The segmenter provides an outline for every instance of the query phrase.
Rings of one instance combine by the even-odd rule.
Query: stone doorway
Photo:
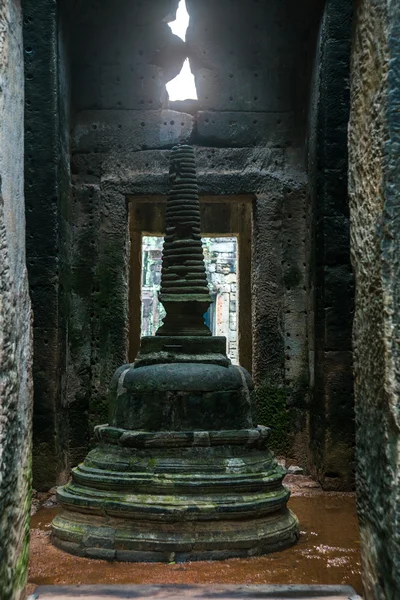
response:
[[[207,239],[237,238],[237,337],[237,349],[233,349],[234,343],[231,339],[231,354],[236,354],[239,363],[251,372],[252,366],[252,314],[251,291],[252,257],[252,212],[253,196],[242,195],[238,196],[204,196],[200,198],[203,235]],[[129,209],[129,222],[131,247],[130,262],[129,306],[129,360],[134,361],[138,350],[142,324],[142,274],[143,270],[142,257],[143,238],[147,236],[163,236],[165,227],[164,216],[166,198],[162,196],[128,197]]]

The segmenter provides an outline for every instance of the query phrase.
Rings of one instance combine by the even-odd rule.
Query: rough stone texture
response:
[[[78,153],[94,152],[128,152],[158,148],[170,148],[179,143],[186,143],[190,141],[194,126],[193,116],[169,110],[149,111],[122,111],[106,110],[108,111],[83,111],[79,113],[76,119],[71,141],[73,150]]]
[[[233,112],[199,111],[196,118],[197,128],[196,138],[199,144],[209,146],[242,147],[260,145],[282,147],[291,145],[296,136],[294,118],[293,113],[271,112]]]
[[[0,4],[0,236],[0,516],[0,600],[16,600],[23,597],[27,573],[30,505],[31,463],[30,459],[31,445],[31,316],[25,260],[25,229],[23,179],[23,88],[22,15],[20,1],[8,0]]]
[[[322,23],[314,80],[311,114],[309,157],[310,187],[312,204],[308,216],[311,232],[311,263],[315,269],[310,273],[309,322],[311,385],[309,422],[310,430],[310,447],[309,468],[325,489],[351,489],[354,485],[354,418],[351,331],[353,311],[353,277],[350,264],[350,253],[347,178],[347,127],[349,115],[349,92],[348,87],[353,4],[345,0],[334,0],[327,3]]]
[[[397,1],[363,1],[358,4],[352,63],[350,142],[351,229],[352,258],[356,279],[356,310],[354,326],[354,358],[356,378],[357,466],[358,506],[362,545],[365,595],[368,600],[385,600],[398,597],[400,586],[400,499],[399,342],[399,287],[400,275],[399,252],[399,205],[400,173],[399,158],[400,136],[400,41],[400,6]]]
[[[34,316],[34,368],[33,471],[35,489],[48,489],[56,483],[61,483],[67,476],[68,414],[65,410],[65,352],[67,333],[65,318],[66,310],[65,298],[68,291],[68,278],[66,272],[66,256],[69,246],[68,226],[69,198],[68,82],[65,67],[67,48],[67,40],[61,18],[61,10],[53,0],[23,0],[26,97],[25,102],[25,190],[27,222],[27,261]]]

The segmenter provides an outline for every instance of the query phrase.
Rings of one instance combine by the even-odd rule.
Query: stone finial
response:
[[[201,236],[200,209],[194,152],[192,147],[185,145],[172,148],[169,174],[170,188],[166,206],[166,233],[164,239],[160,299],[166,311],[166,316],[156,334],[158,336],[199,336],[212,335],[209,329],[204,322],[204,315],[211,303],[206,274]]]

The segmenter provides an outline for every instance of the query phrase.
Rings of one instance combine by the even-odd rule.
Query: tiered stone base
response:
[[[221,521],[201,523],[179,522],[175,524],[136,522],[126,519],[106,517],[89,517],[82,514],[66,512],[58,517],[53,525],[53,543],[61,549],[73,554],[84,557],[129,562],[181,562],[203,560],[219,560],[237,557],[249,557],[281,550],[295,543],[297,536],[294,531],[297,527],[297,519],[288,509],[279,514],[266,518],[247,521]]]
[[[280,550],[295,543],[298,537],[298,520],[285,506],[290,494],[281,484],[285,473],[266,446],[269,429],[260,428],[235,431],[163,432],[138,432],[102,426],[96,429],[100,445],[89,454],[84,463],[74,470],[72,482],[58,491],[58,497],[64,509],[55,519],[52,526],[54,544],[71,553],[86,557],[126,561],[158,561],[162,562],[219,559],[257,555]]]

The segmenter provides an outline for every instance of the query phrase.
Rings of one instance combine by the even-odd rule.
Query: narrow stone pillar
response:
[[[204,323],[204,314],[210,303],[201,242],[199,201],[193,149],[185,145],[172,149],[160,299],[166,308],[164,323],[154,337],[143,337],[136,363],[120,366],[111,382],[109,424],[96,427],[98,445],[73,472],[72,482],[57,491],[63,510],[52,523],[53,544],[76,555],[125,561],[175,561],[219,559],[260,554],[282,549],[294,543],[298,536],[298,520],[286,507],[290,493],[281,485],[285,472],[267,447],[269,428],[253,426],[250,392],[253,386],[250,375],[244,369],[232,365],[226,354],[226,338],[213,336]]]

